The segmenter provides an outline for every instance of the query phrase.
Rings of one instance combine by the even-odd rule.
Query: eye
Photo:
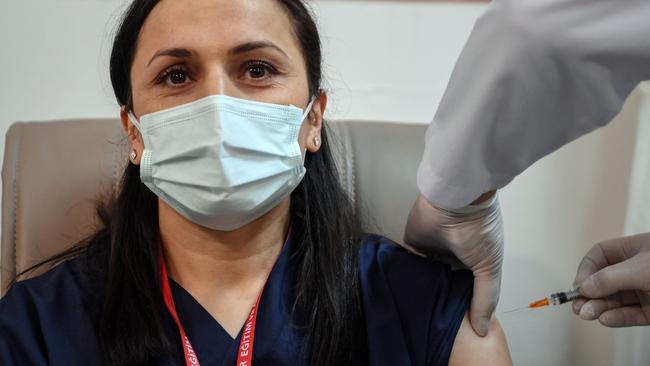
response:
[[[262,78],[266,76],[267,74],[267,69],[263,67],[258,66],[254,66],[254,67],[249,68],[249,75],[253,78]]]
[[[190,79],[187,71],[183,66],[176,65],[167,69],[161,73],[157,79],[157,84],[164,83],[169,86],[176,87],[181,86],[187,83]]]
[[[277,74],[277,69],[271,64],[265,61],[259,60],[255,60],[247,63],[246,66],[246,76],[251,79],[256,80],[263,80],[271,77]]]

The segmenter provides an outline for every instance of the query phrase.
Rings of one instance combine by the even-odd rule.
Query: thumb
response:
[[[639,275],[635,263],[630,259],[604,268],[591,275],[584,280],[580,286],[580,291],[583,296],[593,299],[609,296],[623,290],[633,290],[638,289],[638,279]]]
[[[492,315],[496,308],[498,302],[500,289],[500,280],[501,278],[500,273],[496,276],[479,276],[475,277],[473,295],[471,302],[469,315],[472,327],[477,334],[482,337],[487,335]]]

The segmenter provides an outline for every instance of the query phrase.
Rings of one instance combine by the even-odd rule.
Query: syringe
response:
[[[554,306],[560,305],[574,300],[580,297],[579,287],[563,292],[553,293],[548,297],[532,302],[528,306],[511,310],[504,312],[504,314],[520,310],[528,309],[533,308],[538,308],[551,305]]]

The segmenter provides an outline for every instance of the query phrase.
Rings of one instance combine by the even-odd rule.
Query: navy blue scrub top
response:
[[[411,254],[384,237],[370,235],[365,237],[360,248],[360,281],[367,332],[368,350],[368,364],[372,366],[447,365],[454,340],[471,298],[473,279],[470,271],[451,271],[450,266]],[[93,320],[97,318],[99,305],[93,301],[93,281],[82,273],[82,258],[75,258],[59,265],[43,275],[14,284],[0,302],[0,365],[101,365],[103,361]],[[272,270],[260,301],[255,337],[253,364],[258,366],[289,365],[306,365],[303,347],[307,340],[291,325],[293,297],[290,284],[295,281],[294,266],[290,260],[293,245],[289,239]],[[220,365],[229,366],[235,365],[240,335],[234,340],[209,313],[185,290],[170,278],[170,283],[178,314],[202,366]],[[177,347],[176,355],[164,365],[185,365],[177,326],[165,308],[166,327],[170,338]]]

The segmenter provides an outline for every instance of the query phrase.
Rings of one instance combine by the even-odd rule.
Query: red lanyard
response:
[[[186,366],[200,366],[197,356],[188,338],[177,314],[168,279],[166,265],[162,253],[160,249],[159,259],[161,271],[161,284],[163,297],[167,308],[169,312],[179,328],[186,364]],[[254,304],[244,326],[238,350],[237,361],[236,366],[252,366],[252,359],[254,339],[258,305],[266,282]],[[289,229],[285,243],[286,244],[291,229]]]

